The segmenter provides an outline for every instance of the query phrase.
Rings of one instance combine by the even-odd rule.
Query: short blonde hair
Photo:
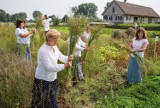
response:
[[[60,32],[55,29],[51,29],[53,30],[49,30],[46,34],[46,41],[57,40],[59,38],[60,38],[61,35]]]

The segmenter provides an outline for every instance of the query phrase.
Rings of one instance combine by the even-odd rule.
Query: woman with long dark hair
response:
[[[146,36],[146,32],[144,28],[140,27],[136,32],[136,37],[133,38],[131,44],[130,42],[129,49],[131,53],[130,58],[130,59],[128,67],[128,82],[129,84],[133,84],[141,82],[142,78],[142,70],[140,66],[138,64],[138,62],[137,62],[135,57],[132,52],[136,52],[140,57],[144,57],[144,52],[147,47],[149,43]]]

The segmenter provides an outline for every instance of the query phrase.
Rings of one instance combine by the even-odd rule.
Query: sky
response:
[[[66,14],[69,16],[71,15],[71,8],[75,6],[77,6],[83,3],[94,3],[98,8],[97,15],[99,18],[103,18],[102,17],[101,13],[102,14],[104,10],[104,8],[107,2],[111,2],[113,0],[0,0],[0,9],[1,9],[5,10],[6,13],[13,14],[21,12],[23,12],[27,13],[28,18],[26,19],[33,19],[32,15],[33,11],[37,10],[41,12],[43,14],[47,14],[48,16],[53,15],[55,15],[61,18]],[[160,15],[160,0],[127,0],[128,3],[131,3],[140,5],[150,7],[153,9]],[[125,1],[123,0],[117,0],[120,1]]]

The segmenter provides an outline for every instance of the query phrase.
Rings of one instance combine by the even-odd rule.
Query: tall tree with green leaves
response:
[[[64,15],[64,16],[61,21],[64,22],[66,22],[69,18],[69,16],[68,15]]]
[[[42,13],[41,12],[36,10],[37,11],[32,12],[34,13],[32,14],[34,19],[39,18],[37,17],[42,17]]]
[[[24,12],[19,12],[21,13],[16,13],[11,15],[10,20],[15,22],[17,19],[20,19],[24,21],[27,21],[26,17],[27,19],[27,14]]]
[[[10,15],[4,11],[5,10],[0,9],[0,21],[5,22],[9,21],[10,17]]]
[[[98,10],[97,6],[93,3],[83,3],[79,5],[78,4],[78,8],[77,6],[73,7],[72,8],[72,12],[73,12],[75,16],[80,16],[78,15],[82,16],[80,15],[86,16],[90,18],[96,18],[97,17],[96,14],[97,9]]]
[[[60,19],[58,17],[54,17],[52,18],[53,24],[54,26],[58,26],[60,22]]]

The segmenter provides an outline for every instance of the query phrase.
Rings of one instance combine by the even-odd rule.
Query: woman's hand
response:
[[[135,50],[131,48],[130,51],[131,52],[135,52]]]
[[[86,46],[84,50],[88,51],[89,50],[89,46]]]
[[[35,33],[36,33],[36,29],[34,29],[30,32]]]
[[[72,61],[67,61],[64,65],[65,69],[66,68],[72,67]]]
[[[68,61],[73,61],[74,59],[73,55],[71,55],[68,57]]]

